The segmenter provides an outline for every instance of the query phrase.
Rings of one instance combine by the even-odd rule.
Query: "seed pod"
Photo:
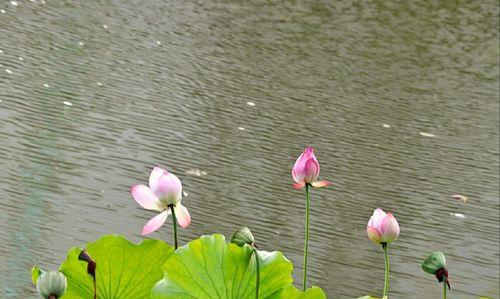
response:
[[[446,262],[445,255],[440,251],[435,251],[430,254],[422,264],[422,269],[426,272],[435,275],[438,270],[442,269],[446,269]]]
[[[234,233],[231,239],[231,243],[233,243],[239,246],[244,246],[244,244],[247,244],[253,247],[256,245],[254,244],[255,240],[254,237],[248,227],[244,226]]]
[[[46,299],[50,298],[51,296],[55,296],[55,298],[59,298],[66,292],[67,284],[67,280],[65,276],[61,272],[57,271],[46,271],[41,273],[37,280],[36,284],[37,290],[42,297]]]

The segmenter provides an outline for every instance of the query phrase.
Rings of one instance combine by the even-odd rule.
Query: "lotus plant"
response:
[[[175,248],[178,249],[177,234],[177,222],[183,228],[187,227],[191,221],[189,211],[181,204],[182,196],[182,182],[174,175],[159,167],[154,167],[149,178],[149,187],[144,185],[135,185],[131,187],[131,193],[133,197],[143,208],[159,212],[159,214],[148,221],[144,226],[142,230],[142,235],[147,235],[159,229],[165,222],[169,214],[172,214],[173,222]]]
[[[369,239],[378,245],[381,245],[384,252],[385,262],[385,274],[384,289],[383,298],[387,298],[388,291],[389,285],[389,268],[388,249],[388,245],[397,239],[399,235],[400,231],[399,225],[395,217],[390,212],[386,214],[381,208],[377,208],[373,213],[367,225],[366,231]]]
[[[308,243],[309,239],[309,226],[310,202],[309,189],[311,186],[317,188],[328,186],[331,182],[327,181],[317,181],[320,170],[320,165],[314,154],[314,151],[312,147],[307,147],[298,158],[295,163],[292,170],[292,177],[295,182],[292,186],[296,189],[301,189],[305,187],[306,199],[306,209],[305,232],[303,268],[303,282],[302,286],[304,291],[306,290],[307,272]]]
[[[450,290],[450,285],[448,277],[448,271],[446,267],[446,262],[445,255],[440,251],[433,251],[426,259],[421,265],[423,270],[428,273],[435,275],[439,282],[443,282],[443,299],[446,299],[447,285]]]

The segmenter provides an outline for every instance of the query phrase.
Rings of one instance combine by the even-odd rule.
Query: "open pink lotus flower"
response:
[[[374,212],[369,221],[367,227],[366,231],[368,236],[370,240],[377,244],[386,243],[390,243],[394,241],[398,238],[400,231],[399,225],[395,217],[390,212],[386,214],[381,208],[377,208]]]
[[[134,199],[145,209],[157,211],[161,213],[149,220],[144,226],[142,230],[142,235],[147,235],[159,229],[165,222],[169,214],[172,213],[171,209],[173,208],[179,225],[184,228],[190,224],[190,215],[187,209],[181,204],[182,194],[182,185],[180,180],[173,174],[159,167],[154,167],[149,178],[149,187],[144,185],[135,185],[131,187],[131,193]]]
[[[291,185],[296,189],[300,189],[309,184],[317,188],[328,186],[330,182],[325,180],[321,181],[317,181],[319,174],[320,170],[320,166],[314,154],[314,151],[312,147],[307,147],[304,151],[298,158],[295,163],[292,170],[292,177],[295,182],[297,182]]]

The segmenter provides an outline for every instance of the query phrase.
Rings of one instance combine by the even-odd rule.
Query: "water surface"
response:
[[[401,225],[401,237],[390,249],[392,269],[391,293],[394,298],[439,298],[441,290],[434,277],[422,272],[419,265],[432,249],[447,253],[453,298],[499,297],[499,130],[498,3],[494,1],[454,2],[358,1],[203,1],[39,1],[7,2],[0,3],[0,191],[0,298],[37,298],[28,273],[33,263],[50,270],[62,262],[68,249],[96,239],[102,234],[119,233],[138,243],[142,226],[154,213],[140,209],[129,194],[130,185],[146,182],[152,165],[163,165],[181,178],[188,196],[183,199],[194,220],[189,228],[180,231],[182,244],[202,234],[220,232],[228,236],[243,223],[252,229],[262,250],[281,250],[295,265],[294,279],[301,282],[304,193],[291,189],[291,166],[306,145],[314,146],[321,165],[321,178],[333,181],[332,187],[312,191],[312,218],[309,283],[322,287],[330,298],[352,298],[369,293],[380,296],[383,283],[383,252],[366,238],[365,227],[374,207],[393,211]],[[172,241],[171,228],[166,226],[150,237]],[[450,199],[453,193],[465,194],[472,201],[467,205]]]

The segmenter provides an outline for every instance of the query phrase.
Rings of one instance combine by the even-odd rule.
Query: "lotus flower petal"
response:
[[[388,213],[387,215],[382,221],[380,228],[380,232],[382,236],[382,242],[390,243],[397,239],[399,235],[400,231],[399,225],[396,219],[392,214],[393,213]]]
[[[376,229],[373,227],[367,227],[366,231],[369,239],[375,243],[378,244],[380,244],[381,240],[381,236],[377,229]]]
[[[144,208],[150,210],[161,211],[160,206],[160,202],[158,199],[148,187],[144,185],[135,185],[131,187],[131,193],[134,199]]]
[[[328,186],[332,183],[331,182],[324,180],[320,181],[318,181],[311,183],[312,186],[316,188],[320,188]]]
[[[171,212],[170,209],[168,209],[154,217],[147,222],[144,226],[141,233],[143,235],[147,235],[159,229],[165,222],[168,216]]]
[[[155,166],[152,170],[149,179],[149,186],[151,190],[155,193],[157,186],[158,181],[161,176],[168,173],[167,171],[159,167]]]
[[[296,189],[300,189],[304,188],[306,184],[304,183],[306,182],[299,182],[301,183],[296,183],[292,184],[292,187]]]
[[[184,206],[179,203],[175,206],[174,207],[175,215],[179,224],[182,228],[186,228],[190,224],[191,220],[190,215],[188,211]]]

